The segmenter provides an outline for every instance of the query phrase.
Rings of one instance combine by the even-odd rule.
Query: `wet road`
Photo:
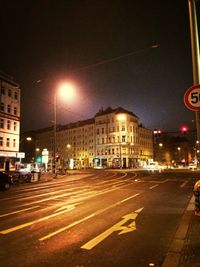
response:
[[[0,266],[44,267],[48,266],[85,267],[113,267],[128,267],[161,266],[171,241],[180,222],[181,217],[192,195],[193,185],[200,175],[195,172],[172,172],[164,173],[101,171],[94,171],[78,175],[70,176],[63,176],[51,181],[13,186],[8,192],[0,192]]]

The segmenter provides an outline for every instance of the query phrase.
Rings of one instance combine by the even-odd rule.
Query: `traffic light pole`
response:
[[[198,29],[196,11],[196,0],[188,0],[189,10],[190,27],[191,43],[192,57],[193,77],[193,84],[195,85],[199,85],[200,83],[200,57],[199,46]],[[195,111],[196,124],[197,134],[197,141],[200,141],[200,111]]]

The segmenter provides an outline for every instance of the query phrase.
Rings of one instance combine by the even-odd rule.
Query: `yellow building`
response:
[[[95,132],[96,148],[96,158],[95,160],[96,164],[107,167],[116,168],[114,167],[129,168],[138,167],[144,165],[146,161],[153,158],[153,152],[152,131],[143,127],[139,124],[139,120],[137,116],[131,112],[120,107],[115,109],[109,108],[105,110],[101,110],[96,114],[95,119],[95,126],[96,134]]]
[[[139,118],[131,112],[120,107],[115,109],[109,108],[105,110],[102,109],[91,119],[80,121],[62,126],[57,126],[56,135],[56,145],[55,152],[57,160],[57,167],[62,169],[69,168],[90,168],[94,167],[99,168],[105,167],[112,168],[131,168],[145,165],[147,161],[153,159],[153,148],[152,131],[143,127],[139,122]],[[42,130],[35,131],[36,148],[44,149],[45,147],[49,152],[49,165],[51,169],[53,165],[54,145],[54,129],[53,127]]]

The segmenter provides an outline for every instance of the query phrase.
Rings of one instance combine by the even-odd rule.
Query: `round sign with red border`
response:
[[[194,111],[200,111],[200,85],[195,85],[191,87],[185,92],[184,97],[184,102],[187,108]]]

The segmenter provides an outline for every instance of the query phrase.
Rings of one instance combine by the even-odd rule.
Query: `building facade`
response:
[[[56,135],[56,150],[57,168],[91,168],[95,167],[122,168],[130,168],[144,166],[148,161],[153,159],[153,144],[152,131],[143,127],[139,122],[139,118],[135,114],[120,107],[113,109],[109,107],[105,110],[101,109],[94,117],[94,118],[62,126],[57,126]],[[52,170],[54,162],[54,154],[55,136],[54,127],[39,130],[34,132],[35,145],[35,149],[37,152],[36,158],[42,154],[43,149],[47,149],[49,152],[49,158],[48,167]]]
[[[9,169],[12,164],[14,167],[14,162],[16,158],[16,154],[19,150],[19,145],[20,123],[20,86],[12,80],[13,79],[4,75],[0,74],[0,169],[10,170]]]
[[[158,161],[160,165],[161,164],[171,166],[187,166],[190,162],[195,161],[195,157],[197,157],[197,154],[195,154],[195,150],[196,152],[200,151],[194,147],[193,141],[188,138],[177,133],[177,136],[172,135],[163,133],[160,137],[154,138],[154,157],[155,161]]]

